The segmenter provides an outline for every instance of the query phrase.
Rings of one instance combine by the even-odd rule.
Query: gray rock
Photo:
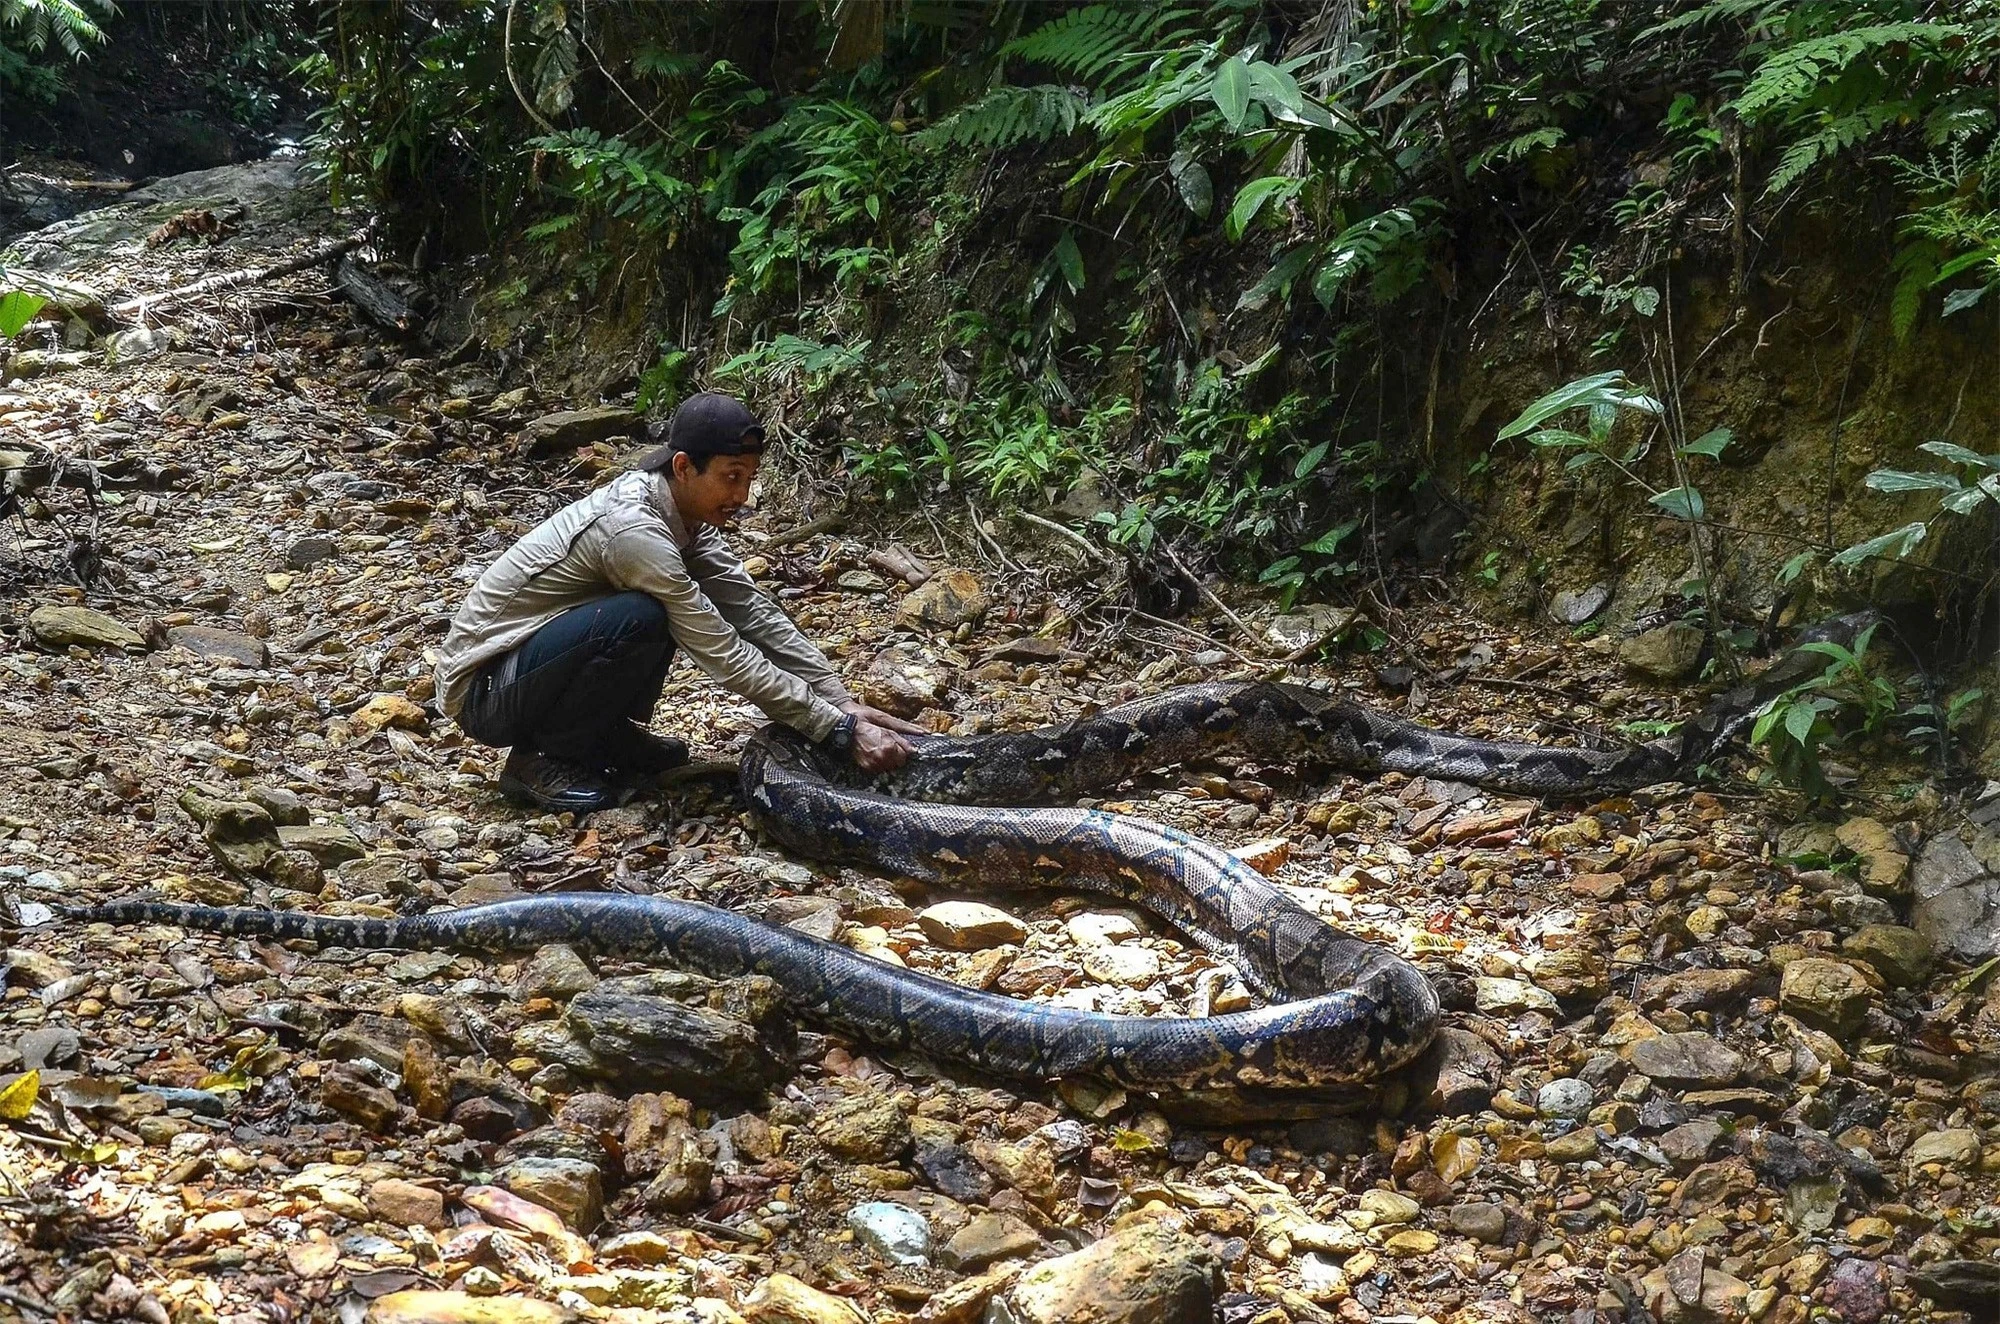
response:
[[[211,788],[191,784],[177,798],[178,805],[195,821],[217,861],[237,875],[261,872],[282,848],[277,828],[266,809],[252,801],[231,799]]]
[[[1978,1164],[1983,1149],[1979,1133],[1966,1127],[1928,1132],[1913,1140],[1903,1156],[1904,1162],[1911,1167],[1933,1164],[1968,1170]]]
[[[1725,1133],[1720,1123],[1708,1118],[1700,1118],[1673,1128],[1658,1137],[1657,1146],[1664,1155],[1678,1166],[1690,1168],[1708,1160],[1723,1141]]]
[[[310,811],[301,797],[289,790],[277,787],[254,785],[244,787],[244,798],[262,807],[277,825],[301,825],[310,822]]]
[[[1888,924],[1869,924],[1842,942],[1843,951],[1868,963],[1892,986],[1905,988],[1921,986],[1927,981],[1935,962],[1935,953],[1929,940],[1914,929]]]
[[[2000,1298],[2000,1260],[1950,1260],[1926,1266],[1912,1274],[1911,1283],[1922,1296],[1947,1307],[1969,1310],[1987,1308]]]
[[[1864,978],[1847,962],[1823,958],[1797,958],[1786,964],[1780,988],[1780,1008],[1805,1023],[1839,1038],[1857,1030],[1865,1020],[1873,993]]]
[[[546,454],[583,446],[616,436],[631,435],[641,430],[641,416],[629,409],[615,406],[600,406],[587,409],[557,412],[539,417],[525,426],[518,437],[524,455]]]
[[[929,1225],[920,1213],[903,1205],[884,1201],[859,1204],[847,1212],[846,1223],[858,1243],[869,1248],[891,1264],[902,1266],[924,1265],[929,1260],[931,1241]]]
[[[1911,925],[1931,942],[1938,952],[1970,960],[1981,960],[2000,954],[2000,879],[1987,872],[1974,852],[1955,835],[1944,834],[1927,843],[1913,870]]]
[[[1580,625],[1597,615],[1611,599],[1610,585],[1600,582],[1582,589],[1561,592],[1556,595],[1550,609],[1551,618],[1560,624],[1568,626]]]
[[[173,626],[166,632],[169,644],[184,648],[202,657],[228,661],[248,668],[262,668],[269,665],[270,653],[266,643],[235,631],[196,625]]]
[[[1505,1240],[1507,1218],[1503,1206],[1491,1203],[1472,1203],[1451,1208],[1448,1221],[1455,1232],[1487,1244],[1499,1244]]]
[[[1639,1040],[1626,1047],[1625,1056],[1635,1069],[1650,1079],[1674,1086],[1716,1088],[1732,1084],[1742,1076],[1747,1067],[1745,1058],[1707,1033],[1686,1032],[1660,1035]]]
[[[1584,1081],[1572,1078],[1561,1078],[1549,1082],[1540,1089],[1537,1096],[1537,1109],[1545,1117],[1579,1120],[1587,1116],[1595,1098],[1593,1089]]]
[[[1675,622],[1626,639],[1619,649],[1620,660],[1632,671],[1644,677],[1665,682],[1678,682],[1690,678],[1695,672],[1705,640],[1702,630],[1682,622]]]
[[[1784,1213],[1787,1224],[1794,1230],[1805,1235],[1817,1235],[1828,1231],[1836,1220],[1843,1193],[1842,1182],[1831,1178],[1805,1178],[1791,1183],[1784,1191]]]
[[[16,1045],[21,1057],[22,1068],[32,1070],[47,1067],[62,1067],[80,1057],[80,1036],[71,1027],[39,1027],[22,1035]]]
[[[285,557],[287,566],[294,571],[303,571],[338,554],[338,545],[332,538],[315,535],[311,535],[294,540],[288,548]]]
[[[770,989],[769,993],[745,993],[737,1001],[756,1005],[727,1010],[687,1004],[652,990],[673,987],[675,982],[642,975],[604,981],[570,1001],[563,1023],[588,1050],[585,1071],[636,1090],[665,1090],[696,1101],[734,1100],[760,1094],[769,1084],[790,1074],[790,1067],[778,1053],[789,1048],[790,1027],[778,1017],[775,990],[766,979],[735,982]]]
[[[542,946],[522,968],[516,980],[516,991],[521,998],[547,997],[558,1000],[568,999],[597,986],[598,978],[577,952],[566,944],[553,943]]]
[[[362,859],[367,853],[365,845],[350,829],[337,824],[322,825],[281,825],[276,827],[277,838],[286,850],[299,850],[311,855],[324,866],[335,867],[348,861]]]
[[[1033,1254],[1042,1245],[1040,1235],[1024,1221],[1012,1214],[989,1211],[976,1216],[949,1239],[941,1257],[944,1264],[961,1272],[972,1272],[1000,1260],[1024,1257]]]
[[[1213,1252],[1197,1240],[1155,1221],[1124,1228],[1084,1249],[1032,1266],[1017,1279],[1010,1294],[1015,1316],[1025,1324],[1211,1324],[1221,1286],[1221,1267]]]
[[[81,647],[88,649],[144,649],[146,640],[137,631],[108,615],[84,607],[51,605],[36,608],[28,616],[28,627],[38,643],[48,648]]]
[[[1828,907],[1837,929],[1851,932],[1864,927],[1893,924],[1896,917],[1894,908],[1881,898],[1863,893],[1833,896]]]
[[[1422,1058],[1411,1068],[1410,1083],[1411,1095],[1426,1113],[1442,1116],[1462,1116],[1482,1110],[1489,1104],[1505,1069],[1496,1051],[1480,1036],[1455,1027],[1442,1028]]]
[[[863,676],[861,687],[863,697],[870,704],[892,714],[913,719],[926,709],[944,704],[949,692],[950,674],[946,668],[927,661],[922,650],[912,644],[899,644],[883,649],[870,664]]]

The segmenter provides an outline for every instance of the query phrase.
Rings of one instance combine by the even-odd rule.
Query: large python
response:
[[[1326,766],[1358,773],[1397,771],[1540,796],[1607,793],[1685,776],[1746,724],[1763,702],[1826,663],[1797,650],[1757,680],[1720,697],[1676,739],[1606,751],[1476,739],[1439,731],[1338,696],[1283,683],[1206,684],[1180,688],[1043,730],[972,737],[918,736],[915,757],[898,773],[872,779],[785,727],[765,726],[748,741],[739,781],[753,818],[781,845],[816,860],[850,862],[938,885],[1077,886],[1149,909],[1237,970],[1267,1006],[1213,1017],[1132,1017],[1050,1007],[974,989],[867,957],[850,948],[700,903],[624,894],[542,896],[381,920],[137,900],[54,908],[69,920],[168,923],[222,934],[266,936],[357,948],[409,947],[504,953],[556,941],[599,952],[661,958],[712,976],[770,975],[797,1012],[861,1040],[1009,1076],[1054,1079],[1093,1074],[1141,1089],[1314,1089],[1364,1084],[1408,1063],[1426,1049],[1439,1020],[1439,1000],[1425,975],[1395,954],[1327,924],[1233,854],[1166,826],[1098,809],[1036,807],[1104,793],[1143,771],[1217,757]],[[1820,633],[1852,636],[1851,618]]]

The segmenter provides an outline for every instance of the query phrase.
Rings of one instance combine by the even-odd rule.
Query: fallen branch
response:
[[[767,550],[780,550],[819,535],[839,531],[846,523],[846,512],[842,510],[817,517],[784,533],[774,536],[764,545]]]
[[[920,587],[932,577],[932,572],[908,549],[899,544],[891,544],[889,548],[870,551],[864,558],[864,564],[882,573],[901,580],[913,588]]]
[[[1069,540],[1077,546],[1091,559],[1104,564],[1115,564],[1116,558],[1091,543],[1078,532],[1062,524],[1026,511],[1016,511],[1017,517]]]
[[[1209,588],[1198,579],[1176,553],[1167,539],[1161,538],[1156,544],[1187,580],[1195,585],[1202,596],[1232,624],[1259,653],[1266,652],[1263,639],[1254,631]]]
[[[414,312],[408,301],[394,291],[387,283],[361,267],[350,254],[341,256],[335,266],[335,283],[341,291],[369,319],[388,329],[407,334],[414,322]]]
[[[332,262],[361,245],[364,237],[356,236],[314,250],[306,254],[268,267],[244,269],[207,277],[188,285],[123,301],[107,310],[112,316],[129,321],[140,321],[153,310],[166,304],[226,289],[270,281],[320,265]]]

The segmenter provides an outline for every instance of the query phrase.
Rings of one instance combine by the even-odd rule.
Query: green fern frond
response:
[[[1866,141],[1884,128],[1897,122],[1909,107],[1903,101],[1874,103],[1852,113],[1834,117],[1817,131],[1791,144],[1784,152],[1767,185],[1767,194],[1780,192],[1789,187],[1820,162]]]
[[[1091,85],[1098,85],[1106,76],[1118,72],[1122,64],[1162,43],[1163,32],[1197,15],[1197,10],[1130,3],[1126,4],[1094,4],[1053,20],[1002,47],[1002,55],[1053,68]]]
[[[1888,47],[1903,45],[1935,45],[1969,35],[1968,25],[1920,22],[1869,25],[1807,39],[1781,49],[1764,61],[1731,106],[1746,121],[1798,112],[1820,90],[1862,57]]]
[[[1001,86],[915,136],[918,145],[932,149],[951,146],[975,146],[998,152],[1026,141],[1045,142],[1072,132],[1089,106],[1086,98],[1069,88],[1047,84],[1025,87]]]

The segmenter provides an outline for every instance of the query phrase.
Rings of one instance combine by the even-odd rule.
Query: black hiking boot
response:
[[[689,746],[682,740],[657,734],[635,723],[625,723],[609,743],[604,755],[614,772],[626,777],[648,779],[689,763]]]
[[[516,747],[511,752],[499,779],[500,791],[515,801],[556,812],[570,812],[580,816],[615,806],[619,800],[618,793],[599,772],[536,751]]]

